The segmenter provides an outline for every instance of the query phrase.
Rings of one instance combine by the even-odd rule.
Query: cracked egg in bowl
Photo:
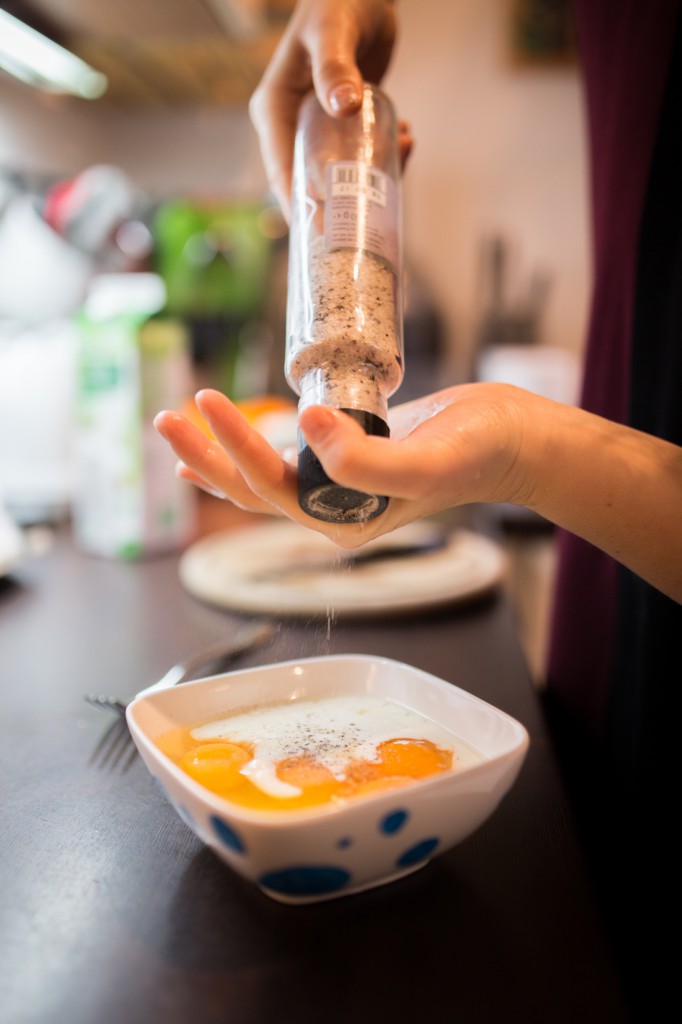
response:
[[[274,899],[289,903],[306,903],[350,894],[397,879],[420,868],[471,834],[492,814],[517,777],[528,746],[527,730],[510,716],[460,688],[405,663],[366,655],[328,655],[226,673],[139,697],[128,706],[127,717],[132,736],[146,766],[185,824],[230,867]]]

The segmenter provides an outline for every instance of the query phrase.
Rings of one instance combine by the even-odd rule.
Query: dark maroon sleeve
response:
[[[589,142],[593,240],[593,292],[586,347],[582,406],[591,411],[623,423],[632,422],[633,392],[633,335],[638,277],[643,268],[640,257],[640,240],[666,89],[669,83],[679,3],[675,0],[574,0],[575,23],[583,77]],[[602,733],[609,694],[617,627],[618,569],[613,560],[579,538],[560,532],[558,573],[547,679],[552,696],[599,738]]]

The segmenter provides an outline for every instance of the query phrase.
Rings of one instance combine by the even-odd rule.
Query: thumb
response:
[[[421,499],[441,476],[438,464],[434,473],[432,460],[421,444],[411,444],[407,441],[392,441],[388,438],[367,435],[360,424],[340,410],[322,406],[311,406],[301,411],[299,421],[302,432],[330,478],[340,484],[357,490],[414,500]]]
[[[386,480],[390,481],[390,464],[392,460],[386,446],[388,439],[368,436],[358,422],[340,410],[323,406],[311,406],[301,412],[299,420],[301,430],[329,476],[338,483],[360,490],[380,485]]]
[[[356,447],[366,436],[362,427],[349,416],[336,408],[325,406],[311,406],[301,411],[299,421],[300,427],[308,442],[319,457],[325,460],[332,459],[337,463],[342,458],[342,454],[349,446]]]
[[[308,442],[318,454],[328,450],[340,443],[346,443],[350,440],[358,440],[366,436],[365,431],[350,416],[346,416],[342,411],[331,406],[309,406],[300,413],[299,424]]]
[[[355,113],[362,106],[363,78],[357,66],[355,54],[358,43],[358,30],[350,18],[345,20],[344,24],[335,23],[329,26],[321,25],[317,34],[309,49],[315,91],[322,105],[330,115],[339,117]]]

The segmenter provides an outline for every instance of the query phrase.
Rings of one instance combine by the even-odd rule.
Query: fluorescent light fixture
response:
[[[108,84],[106,76],[99,72],[67,50],[7,13],[0,10],[0,68],[27,83],[50,92],[72,94],[87,99],[97,99],[106,91]]]

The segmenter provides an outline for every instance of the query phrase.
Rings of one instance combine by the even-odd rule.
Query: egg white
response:
[[[377,747],[384,741],[400,738],[429,740],[440,747],[453,752],[453,767],[465,767],[483,760],[482,756],[446,729],[409,708],[390,700],[364,695],[352,695],[293,701],[289,703],[260,707],[208,723],[193,729],[191,735],[198,740],[221,740],[252,746],[255,755],[241,770],[263,793],[283,799],[300,795],[302,790],[276,777],[276,765],[286,758],[304,755],[323,765],[339,780],[343,780],[345,768],[351,760],[378,761]]]

